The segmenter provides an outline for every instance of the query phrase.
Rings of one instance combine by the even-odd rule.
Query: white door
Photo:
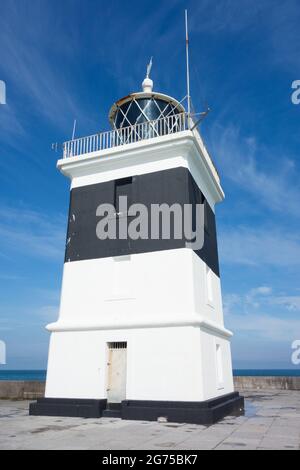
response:
[[[126,399],[126,370],[127,348],[127,342],[114,342],[112,343],[108,343],[108,378],[107,399],[108,403],[120,403],[121,401]]]

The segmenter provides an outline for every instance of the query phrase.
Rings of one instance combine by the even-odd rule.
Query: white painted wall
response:
[[[221,326],[224,326],[220,279],[216,274],[210,271],[212,287],[212,301],[209,300],[206,272],[207,266],[193,251],[191,255],[192,259],[193,278],[194,286],[195,311],[210,320],[215,322]]]
[[[115,323],[131,316],[140,318],[144,315],[159,316],[166,313],[184,315],[194,311],[192,257],[192,249],[181,249],[161,251],[132,255],[128,257],[105,258],[65,263],[63,277],[63,291],[61,299],[60,316],[60,321],[75,320],[82,318],[99,321],[114,318]]]
[[[205,334],[195,327],[175,327],[171,328],[162,328],[119,330],[67,332],[52,333],[47,376],[46,397],[61,398],[93,398],[98,399],[107,397],[107,343],[114,341],[127,341],[127,377],[126,398],[144,400],[199,401],[233,391],[233,387],[228,376],[222,390],[218,390],[215,372],[214,356],[211,345],[214,341],[214,336]],[[228,359],[224,355],[224,362]]]
[[[107,342],[128,341],[127,376],[127,399],[199,401],[233,391],[229,342],[227,336],[223,334],[222,310],[218,276],[212,275],[214,305],[208,305],[205,280],[206,265],[191,249],[180,249],[132,255],[128,257],[109,258],[66,263],[64,269],[62,296],[59,321],[49,327],[53,330],[50,347],[46,393],[46,397],[95,398],[106,398],[106,382]],[[224,351],[224,387],[220,391],[217,386],[215,355],[215,331],[196,325],[196,318],[202,318],[219,326],[219,333]]]
[[[203,378],[203,394],[206,400],[229,393],[234,391],[230,345],[229,339],[216,335],[212,335],[204,329],[201,330],[201,345],[202,357],[206,357],[202,364]],[[221,348],[223,374],[223,382],[222,386],[218,383],[217,374],[217,366],[216,345],[219,344]]]
[[[206,265],[189,247],[171,250],[159,251],[112,258],[105,258],[65,263],[64,267],[60,311],[58,322],[49,325],[49,329],[55,331],[59,329],[69,330],[76,329],[114,329],[121,326],[125,328],[149,326],[162,326],[179,324],[186,325],[191,324],[198,317],[213,323],[221,330],[223,329],[223,317],[219,278],[211,272],[212,282],[213,302],[208,302],[206,279]]]

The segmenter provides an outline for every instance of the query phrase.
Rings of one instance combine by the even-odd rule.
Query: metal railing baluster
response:
[[[109,149],[114,147],[131,143],[135,143],[139,141],[184,131],[188,129],[188,120],[186,113],[180,113],[176,115],[167,116],[157,120],[149,121],[121,128],[117,130],[113,130],[95,134],[90,136],[80,138],[69,141],[63,142],[63,158],[66,158]]]

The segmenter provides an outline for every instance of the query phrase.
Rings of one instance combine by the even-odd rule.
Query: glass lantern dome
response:
[[[175,99],[167,95],[153,92],[153,82],[150,78],[147,69],[147,75],[142,84],[143,91],[131,94],[122,98],[113,104],[109,112],[109,121],[114,130],[124,131],[126,127],[129,134],[136,133],[141,134],[140,138],[160,136],[171,133],[176,132],[182,127],[182,121],[185,116],[185,110],[182,104]]]

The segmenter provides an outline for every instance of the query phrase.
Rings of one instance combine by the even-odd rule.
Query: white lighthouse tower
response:
[[[118,416],[124,419],[155,420],[162,415],[170,421],[211,424],[227,414],[240,413],[243,408],[243,398],[234,392],[230,346],[231,332],[224,327],[221,296],[214,206],[224,198],[218,174],[191,117],[176,99],[154,91],[149,67],[141,91],[122,98],[113,105],[109,113],[111,131],[69,141],[64,144],[64,155],[57,163],[57,168],[72,181],[59,319],[46,327],[51,333],[45,397],[30,406],[30,414],[39,415],[80,416],[90,417]],[[98,206],[109,205],[115,209],[109,216],[112,226],[124,223],[127,228],[133,216],[120,205],[121,196],[126,196],[128,205],[139,204],[150,210],[153,205],[167,207],[204,204],[204,245],[198,249],[188,246],[184,237],[124,237],[119,229],[115,237],[99,238],[97,228],[102,214]]]

